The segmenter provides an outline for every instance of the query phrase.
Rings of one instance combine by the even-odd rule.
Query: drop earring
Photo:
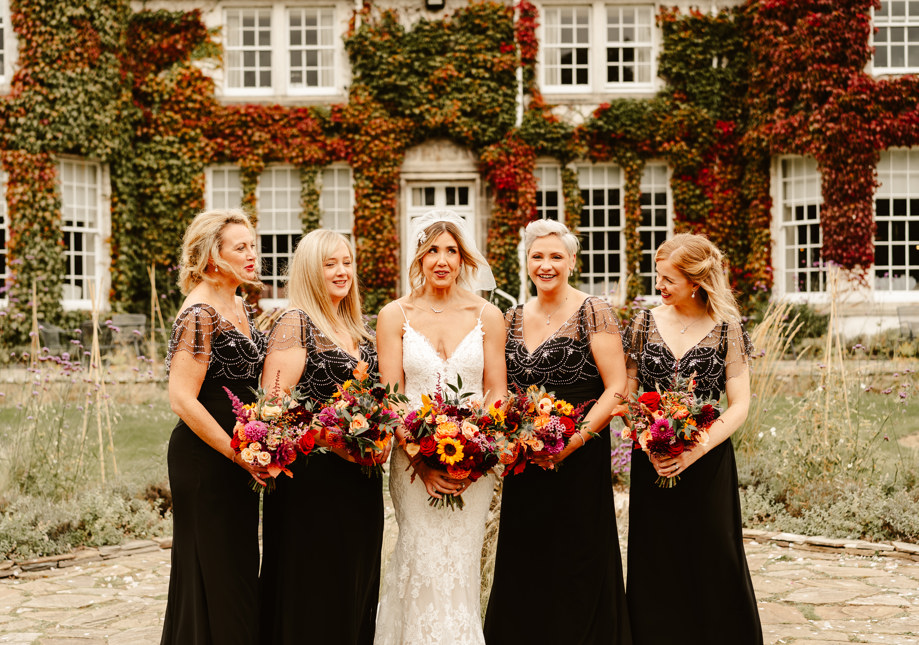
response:
[[[695,298],[696,293],[696,289],[695,291],[694,289],[691,295],[691,298]]]

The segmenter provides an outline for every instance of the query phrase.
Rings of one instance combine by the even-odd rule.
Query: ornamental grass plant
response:
[[[0,387],[0,559],[23,559],[65,552],[76,546],[97,546],[167,534],[171,528],[168,494],[162,483],[166,481],[165,448],[174,419],[166,400],[164,384],[154,380],[151,360],[129,353],[109,356],[103,366],[97,352],[77,340],[57,356],[46,348],[13,354],[10,364],[3,369],[4,382]]]
[[[839,300],[834,292],[839,270],[831,268],[829,324],[820,361],[780,360],[791,346],[797,325],[779,324],[787,315],[786,305],[774,305],[753,335],[758,352],[752,367],[752,404],[746,424],[735,435],[745,526],[832,537],[919,541],[919,467],[914,449],[903,446],[899,440],[918,431],[915,415],[916,367],[912,361],[896,363],[873,360],[864,352],[848,348],[838,333]]]

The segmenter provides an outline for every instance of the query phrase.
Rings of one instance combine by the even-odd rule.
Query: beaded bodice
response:
[[[207,365],[206,380],[239,380],[248,381],[257,380],[261,372],[265,354],[266,340],[265,335],[254,327],[251,309],[247,307],[247,320],[250,336],[243,334],[228,320],[219,314],[214,307],[201,303],[185,308],[175,320],[166,358],[166,370],[170,371],[172,359],[178,351],[188,352],[197,361]]]
[[[602,381],[591,350],[591,338],[596,333],[620,334],[615,314],[607,302],[597,297],[587,297],[577,311],[553,334],[531,352],[525,345],[523,338],[523,304],[508,310],[505,317],[507,332],[505,351],[506,355],[508,383],[511,389],[525,389],[530,385],[539,385],[551,390],[561,387],[568,387],[587,382],[597,382],[602,393]]]
[[[372,375],[378,371],[377,356],[373,342],[365,341],[359,344],[359,359],[341,348],[319,330],[306,313],[296,308],[284,313],[271,330],[268,341],[268,352],[281,351],[295,347],[306,348],[306,357],[299,383],[300,389],[309,397],[317,401],[327,401],[335,392],[338,385],[353,377],[353,372],[359,360],[365,361],[369,365],[368,370]]]
[[[651,311],[643,310],[635,315],[623,335],[623,345],[627,360],[627,369],[630,379],[636,379],[643,390],[667,389],[673,386],[675,375],[687,378],[692,376],[696,382],[695,392],[699,397],[718,399],[725,390],[727,380],[740,375],[747,368],[753,349],[750,339],[739,322],[719,323],[699,342],[677,360],[661,335]]]

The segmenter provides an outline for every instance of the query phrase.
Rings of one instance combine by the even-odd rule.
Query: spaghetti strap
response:
[[[480,311],[477,319],[480,323],[482,314],[489,303],[486,301]]]
[[[406,314],[401,304],[397,299],[395,302],[399,307],[403,314],[403,316],[405,320],[405,322],[409,322]]]

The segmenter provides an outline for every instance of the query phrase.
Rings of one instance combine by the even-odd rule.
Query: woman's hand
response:
[[[696,444],[691,449],[685,450],[679,455],[675,457],[667,457],[659,458],[652,455],[648,455],[657,474],[663,477],[673,477],[683,474],[687,469],[707,452],[704,446]]]
[[[262,486],[266,486],[266,482],[265,479],[269,477],[267,468],[257,465],[250,465],[240,458],[239,453],[234,452],[232,459],[233,463],[241,467],[248,472],[257,483]]]
[[[472,482],[467,479],[460,481],[454,479],[450,477],[443,471],[429,467],[420,461],[412,463],[416,473],[421,479],[426,488],[428,494],[436,499],[440,499],[445,495],[460,495]]]
[[[581,434],[577,433],[572,436],[564,449],[556,455],[543,454],[538,456],[534,455],[533,463],[545,469],[553,469],[567,458],[574,452],[582,447],[585,442]]]
[[[374,463],[379,464],[385,464],[389,457],[392,449],[393,440],[386,443],[382,451],[373,453],[373,459]]]

